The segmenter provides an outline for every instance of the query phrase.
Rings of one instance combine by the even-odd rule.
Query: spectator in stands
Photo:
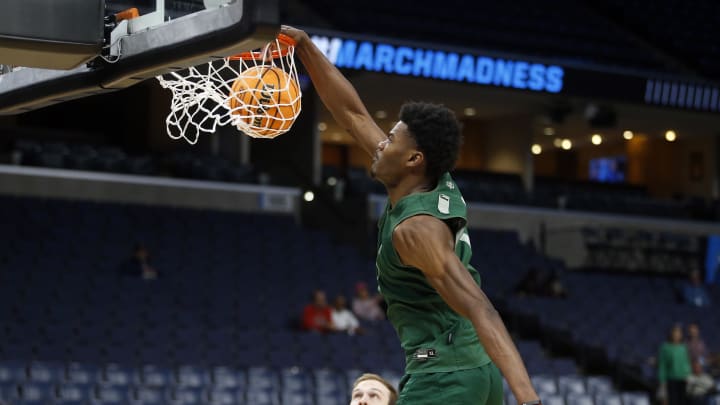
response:
[[[373,321],[385,319],[385,314],[380,305],[382,300],[382,297],[378,295],[370,296],[366,283],[360,282],[356,284],[356,295],[353,300],[352,305],[353,312],[359,319],[367,321]]]
[[[335,328],[332,322],[331,308],[327,305],[327,301],[325,292],[321,290],[313,291],[312,302],[306,305],[303,312],[302,326],[304,330],[322,333],[332,332]]]
[[[331,313],[332,318],[332,322],[336,331],[341,332],[345,332],[351,335],[363,333],[358,320],[354,314],[348,308],[346,298],[342,295],[338,295],[335,300]]]
[[[530,295],[532,296],[536,295],[540,295],[543,293],[545,281],[544,282],[541,270],[536,266],[531,266],[528,271],[518,284],[515,289],[516,294],[523,296]]]
[[[668,341],[662,344],[659,351],[658,360],[658,378],[660,385],[658,392],[659,399],[664,403],[668,405],[684,405],[687,403],[686,390],[686,383],[687,379],[690,374],[690,362],[687,348],[683,342],[683,331],[681,325],[676,325],[671,328]]]
[[[145,280],[155,280],[158,276],[158,272],[154,267],[150,265],[150,255],[146,247],[141,244],[137,244],[133,254],[122,266],[121,271],[122,274],[135,277],[140,277]]]
[[[351,393],[351,400],[350,405],[395,405],[398,399],[398,394],[394,386],[390,382],[375,374],[367,373],[362,375],[354,382]]]
[[[557,270],[553,270],[550,275],[544,286],[545,294],[546,295],[553,298],[567,298],[567,292],[564,286]]]
[[[687,338],[686,343],[691,362],[699,362],[702,367],[706,365],[708,353],[705,343],[701,335],[699,327],[696,323],[690,323],[687,328]]]
[[[704,287],[698,270],[692,270],[689,275],[689,282],[684,285],[682,292],[683,301],[687,304],[698,307],[705,307],[710,305],[710,299],[708,294]]]
[[[692,372],[687,379],[687,391],[688,403],[691,405],[708,405],[709,399],[709,395],[713,392],[715,383],[712,377],[704,371],[703,366],[699,361],[694,361],[692,364]]]

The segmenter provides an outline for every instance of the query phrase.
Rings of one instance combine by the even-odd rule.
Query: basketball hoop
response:
[[[301,111],[301,92],[294,57],[294,40],[281,33],[277,38],[259,50],[246,52],[157,77],[162,87],[172,90],[171,110],[166,119],[166,127],[169,136],[174,139],[182,138],[194,145],[202,133],[213,133],[218,126],[231,125],[247,135],[258,138],[273,138],[288,131]]]

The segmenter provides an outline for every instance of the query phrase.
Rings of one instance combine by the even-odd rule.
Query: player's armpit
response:
[[[419,215],[407,219],[397,226],[393,233],[393,244],[404,264],[420,269],[426,277],[428,281],[451,307],[455,311],[464,316],[470,318],[483,311],[494,311],[492,305],[455,253],[454,248],[454,238],[448,226],[442,221],[434,217],[425,215]]]

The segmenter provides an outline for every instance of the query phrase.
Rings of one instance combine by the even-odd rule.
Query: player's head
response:
[[[668,339],[670,343],[682,343],[683,339],[683,330],[681,325],[680,324],[676,324],[671,327],[669,334]]]
[[[354,383],[352,389],[350,405],[395,405],[398,399],[398,395],[396,390],[390,382],[375,374],[367,373],[360,376]]]
[[[315,290],[312,296],[312,300],[313,304],[319,307],[323,307],[327,306],[327,300],[325,292],[322,290]]]
[[[382,142],[378,147],[378,153],[373,163],[372,174],[387,186],[392,186],[410,172],[418,173],[433,181],[437,180],[443,173],[452,169],[456,162],[461,141],[460,125],[452,111],[445,106],[441,105],[419,102],[411,102],[403,105],[399,116],[400,120],[392,129],[387,140]]]

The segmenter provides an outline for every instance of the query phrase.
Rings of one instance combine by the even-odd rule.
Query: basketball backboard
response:
[[[0,75],[0,115],[17,114],[73,99],[121,89],[157,76],[260,47],[275,39],[279,31],[279,0],[227,0],[209,8],[168,20],[165,16],[164,0],[154,0],[157,6],[155,10],[132,20],[124,20],[107,33],[102,50],[91,62],[69,70],[33,68],[14,68],[9,72]],[[15,65],[7,53],[3,54],[0,49],[0,64]]]

